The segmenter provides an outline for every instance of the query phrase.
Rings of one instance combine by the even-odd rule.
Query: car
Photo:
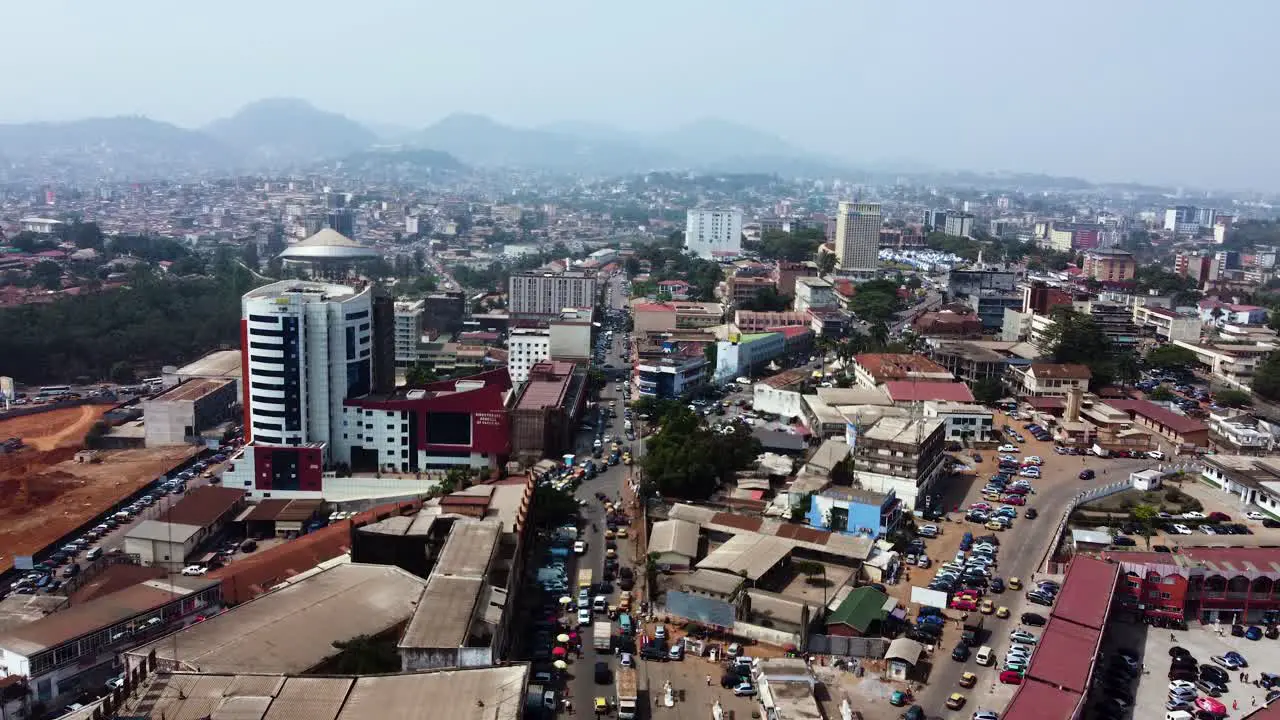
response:
[[[1007,585],[1010,590],[1020,590],[1022,586],[1021,580],[1017,576],[1013,577],[1010,577],[1007,582]]]
[[[1150,450],[1152,451],[1147,451],[1146,456],[1151,459],[1160,460],[1164,459],[1165,456],[1163,452],[1158,450]]]
[[[998,452],[1003,453],[1016,453],[1020,450],[1018,447],[1011,444],[1003,444],[997,448]]]
[[[1091,480],[1095,478],[1096,474],[1094,470],[1090,469],[1085,469],[1080,472],[1078,476],[1079,480]]]
[[[1268,516],[1263,513],[1256,511],[1251,511],[1246,513],[1245,517],[1250,520],[1260,521],[1268,519]]]
[[[959,662],[965,662],[970,656],[971,652],[969,646],[963,643],[959,643],[953,650],[951,654],[952,659]]]
[[[1181,535],[1188,535],[1192,534],[1192,530],[1185,525],[1179,524],[1171,524],[1169,527],[1170,532]]]
[[[968,699],[961,693],[952,693],[945,702],[947,709],[957,710],[963,707]]]
[[[1224,704],[1212,698],[1204,697],[1197,697],[1193,703],[1198,709],[1213,715],[1225,715],[1227,709]]]
[[[1202,679],[1207,679],[1220,684],[1227,684],[1230,680],[1230,675],[1221,668],[1206,664],[1199,667],[1199,677]]]
[[[592,621],[592,614],[590,609],[586,608],[580,608],[577,613],[577,624],[580,626],[590,625]]]
[[[960,680],[958,681],[958,685],[965,688],[971,688],[975,686],[977,681],[977,677],[974,673],[965,671],[967,672],[962,673]]]
[[[1027,645],[1035,645],[1038,639],[1036,635],[1027,631],[1019,629],[1015,629],[1009,633],[1009,638],[1011,642]]]
[[[1023,459],[1023,464],[1026,465],[1038,466],[1043,464],[1043,459],[1038,456],[1028,456]]]
[[[1034,591],[1027,593],[1027,599],[1032,603],[1050,607],[1053,605],[1054,600],[1053,596],[1046,594]]]
[[[1205,513],[1197,511],[1190,511],[1181,514],[1179,517],[1183,519],[1187,519],[1200,520],[1207,519],[1207,515]]]
[[[1250,626],[1246,631],[1244,637],[1249,640],[1254,641],[1260,640],[1263,634],[1261,629],[1257,626]]]
[[[927,538],[936,538],[941,532],[937,525],[928,524],[920,527],[917,530],[917,535]]]
[[[209,568],[199,565],[191,565],[182,569],[181,574],[184,576],[200,576],[206,574]]]
[[[573,552],[578,555],[584,555],[587,551],[587,542],[582,540],[578,540],[574,542],[573,548]]]
[[[1168,684],[1169,691],[1188,691],[1194,693],[1196,689],[1194,682],[1176,680]]]
[[[750,697],[756,695],[756,689],[748,682],[742,682],[742,683],[733,688],[733,695],[740,697]]]
[[[1243,666],[1231,658],[1225,655],[1221,655],[1219,656],[1212,656],[1210,660],[1220,666],[1229,670],[1236,670]]]
[[[1003,684],[1008,684],[1021,685],[1023,677],[1022,673],[1012,670],[1002,670],[999,675],[999,681]]]
[[[1010,612],[1009,607],[1001,606],[996,609],[995,614],[997,618],[1005,619],[1010,617]]]

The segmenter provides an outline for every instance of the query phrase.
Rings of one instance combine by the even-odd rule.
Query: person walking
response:
[[[711,681],[712,679],[710,674],[706,675],[706,685],[709,687],[711,685]]]

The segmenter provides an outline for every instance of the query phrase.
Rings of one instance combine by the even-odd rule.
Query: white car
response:
[[[1183,680],[1175,680],[1170,682],[1168,688],[1171,691],[1184,691],[1189,690],[1194,692],[1196,688],[1195,684],[1189,681]]]
[[[1164,453],[1158,450],[1151,450],[1146,453],[1148,458],[1153,459],[1160,460],[1164,459]]]
[[[587,544],[584,540],[579,540],[574,543],[573,549],[575,554],[580,555],[585,554],[587,550]]]
[[[1043,460],[1038,456],[1028,456],[1023,459],[1023,465],[1031,465],[1038,466],[1043,464]]]
[[[592,614],[590,609],[586,608],[582,608],[578,610],[577,617],[577,622],[579,626],[591,625],[592,621]]]
[[[199,576],[203,575],[207,572],[207,568],[199,565],[192,565],[182,569],[181,574],[185,576]]]
[[[1172,532],[1179,535],[1188,535],[1192,534],[1192,530],[1188,527],[1184,525],[1180,524],[1175,524],[1171,526]]]
[[[997,451],[1001,453],[1015,453],[1019,451],[1018,447],[1011,444],[1005,444],[998,447]]]
[[[1204,513],[1197,511],[1188,511],[1190,512],[1183,513],[1180,517],[1184,519],[1206,519],[1207,517]]]
[[[1024,477],[1035,478],[1040,478],[1041,475],[1039,470],[1033,467],[1028,467],[1020,470],[1019,475]]]
[[[1260,512],[1256,511],[1251,511],[1246,514],[1246,518],[1250,520],[1257,520],[1259,521],[1267,519],[1268,516]]]

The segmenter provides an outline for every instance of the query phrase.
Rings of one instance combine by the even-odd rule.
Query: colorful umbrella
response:
[[[568,596],[564,596],[559,598],[559,605],[568,605],[572,603],[573,599]]]
[[[567,654],[567,650],[563,647],[555,647],[552,652],[553,656],[559,657],[563,657]]]
[[[556,641],[560,643],[565,643],[569,642],[570,638],[569,634],[561,634],[556,637]]]
[[[555,669],[559,670],[563,670],[567,669],[568,665],[564,660],[555,660],[552,664]]]

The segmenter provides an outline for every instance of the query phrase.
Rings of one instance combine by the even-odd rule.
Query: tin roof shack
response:
[[[339,667],[338,658],[343,652],[334,645],[363,635],[390,646],[412,616],[427,582],[396,567],[341,563],[299,579],[238,606],[123,654],[130,669],[138,667],[154,651],[160,669],[211,672],[244,672],[286,674],[331,671]],[[393,672],[394,666],[380,669]]]
[[[130,717],[139,720],[172,720],[176,718],[248,718],[274,720],[297,718],[340,720],[361,720],[368,717],[383,720],[415,720],[426,717],[454,720],[522,720],[529,672],[527,663],[495,667],[369,676],[331,675],[322,677],[264,674],[171,673],[163,670],[145,675],[138,691],[131,694],[106,717]]]
[[[698,525],[689,521],[671,519],[654,523],[650,534],[649,549],[650,553],[658,553],[657,563],[675,569],[688,570],[698,556],[700,529]]]
[[[495,565],[502,534],[502,522],[495,520],[468,520],[455,522],[412,618],[398,646],[404,671],[458,667],[473,667],[492,664],[504,645],[504,617],[506,606],[506,570]],[[502,576],[492,578],[491,571]]]

